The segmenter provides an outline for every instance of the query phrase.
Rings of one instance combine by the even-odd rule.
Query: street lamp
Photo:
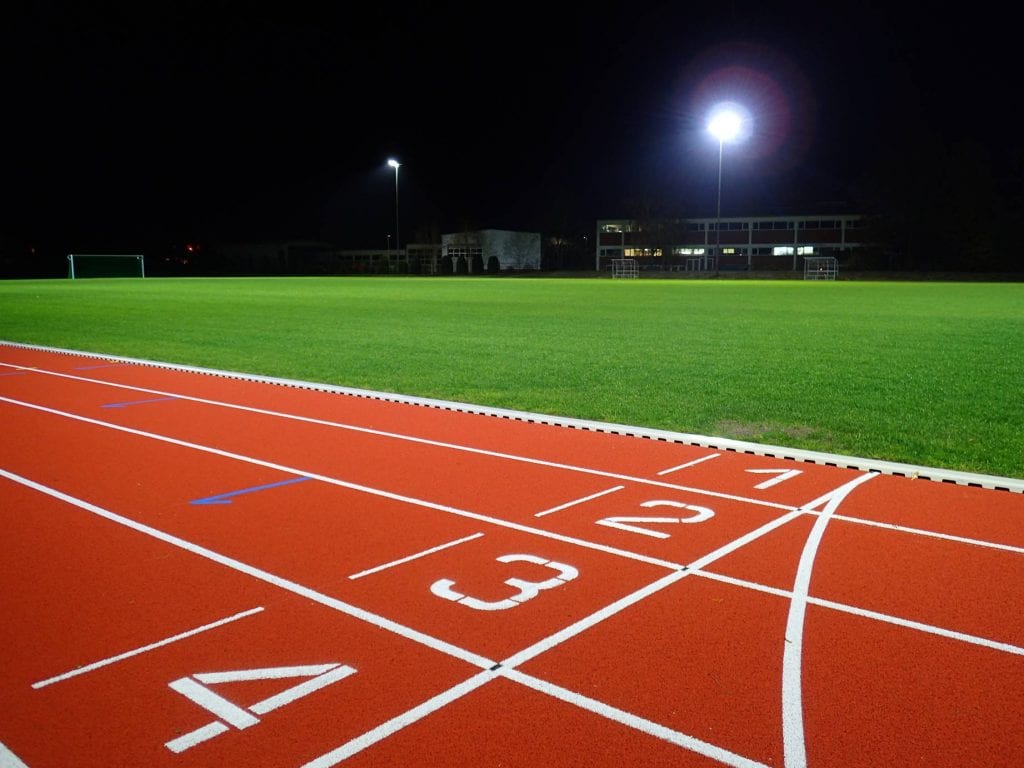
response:
[[[398,174],[400,163],[391,157],[387,162],[388,166],[392,167],[395,172],[395,215],[396,225],[395,229],[396,251],[400,251],[399,217],[398,192]]]
[[[720,244],[722,171],[722,166],[724,143],[737,140],[744,125],[744,118],[737,106],[730,104],[723,104],[713,112],[707,126],[708,130],[719,142],[719,160],[716,235],[716,272],[721,253]]]

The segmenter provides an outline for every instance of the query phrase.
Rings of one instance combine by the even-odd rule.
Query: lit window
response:
[[[813,255],[814,251],[814,246],[802,246],[797,248],[797,255]],[[789,250],[792,252],[792,249]]]
[[[772,249],[772,253],[777,256],[784,255],[793,255],[795,249],[791,246],[777,246]]]

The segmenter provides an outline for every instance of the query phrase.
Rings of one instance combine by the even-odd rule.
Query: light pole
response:
[[[400,251],[399,215],[398,192],[398,172],[401,164],[397,160],[390,158],[386,163],[395,170],[395,217],[396,225],[395,229],[396,251]]]
[[[719,159],[716,227],[716,247],[715,251],[716,265],[716,273],[721,253],[720,246],[722,172],[724,143],[735,141],[739,135],[743,124],[743,118],[739,111],[731,105],[723,105],[713,112],[708,124],[708,131],[719,141]]]

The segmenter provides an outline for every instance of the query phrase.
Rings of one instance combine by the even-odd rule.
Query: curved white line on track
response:
[[[809,511],[824,502],[825,506],[815,522],[802,551],[794,583],[785,632],[782,680],[782,715],[784,762],[786,768],[805,768],[807,764],[803,715],[802,684],[802,653],[805,617],[809,596],[809,587],[815,559],[825,530],[834,512],[856,487],[878,475],[870,473],[858,477],[829,493],[811,502],[802,509]]]

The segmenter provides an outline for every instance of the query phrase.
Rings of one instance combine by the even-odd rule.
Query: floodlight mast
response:
[[[742,127],[743,118],[738,112],[728,107],[722,107],[713,114],[708,124],[708,131],[719,141],[719,159],[716,228],[716,246],[715,255],[716,273],[721,255],[721,243],[720,239],[722,174],[724,143],[735,141],[739,135]]]
[[[396,250],[400,252],[399,215],[398,180],[398,172],[401,164],[393,158],[389,158],[387,164],[395,170],[395,218],[396,224],[395,228]]]

